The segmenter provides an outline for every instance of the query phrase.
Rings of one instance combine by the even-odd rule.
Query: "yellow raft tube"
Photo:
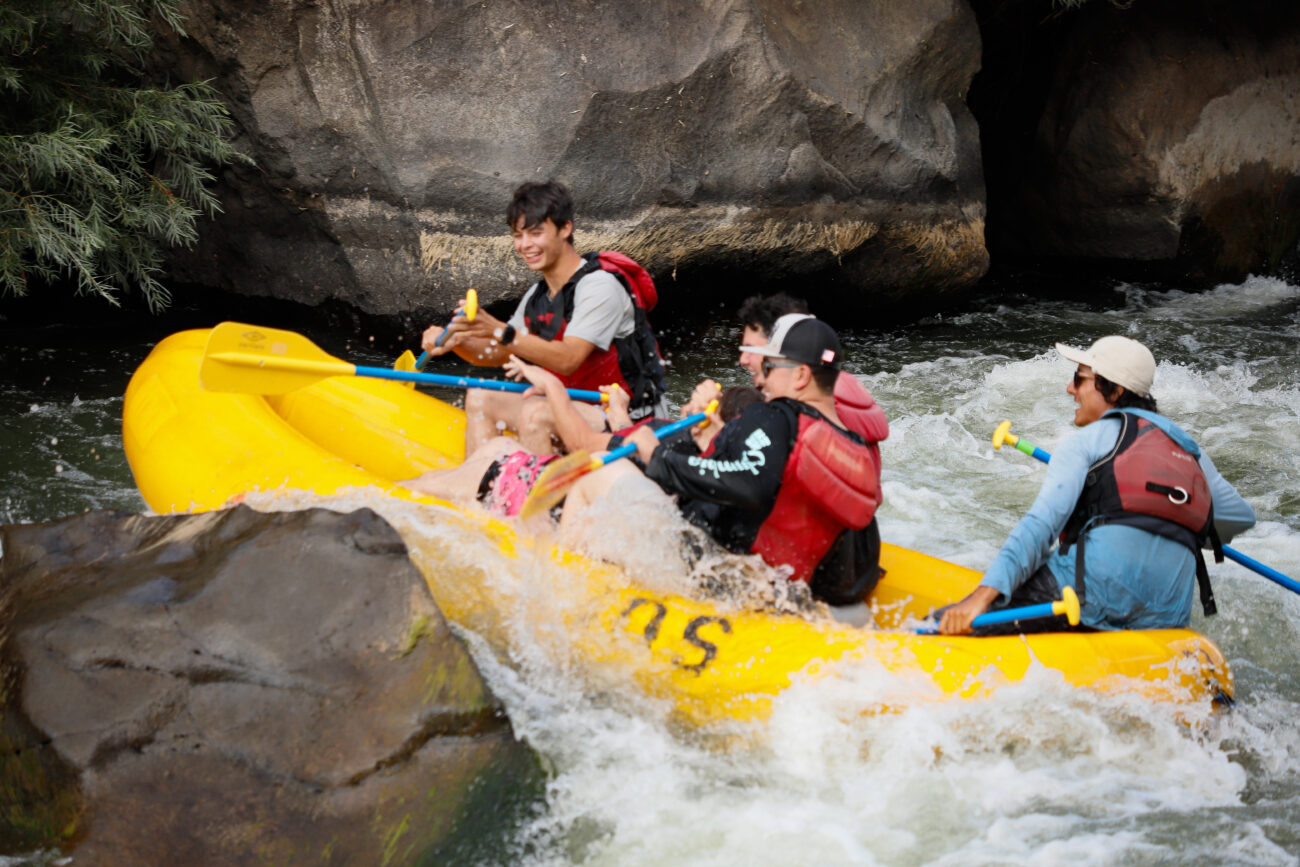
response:
[[[869,658],[917,686],[915,699],[982,696],[1001,685],[1023,679],[1033,663],[1059,672],[1067,684],[1100,690],[1137,692],[1154,700],[1201,707],[1232,696],[1232,679],[1222,653],[1209,639],[1187,629],[984,637],[919,636],[895,627],[963,596],[978,582],[979,572],[886,544],[881,557],[886,574],[870,598],[878,629],[861,629],[829,620],[763,612],[722,610],[716,603],[648,591],[629,580],[618,568],[553,547],[544,551],[515,524],[412,492],[391,482],[463,460],[463,411],[397,382],[336,376],[279,397],[209,392],[201,387],[198,374],[208,330],[177,333],[159,343],[132,378],[125,395],[123,429],[124,448],[143,498],[158,514],[218,509],[250,491],[300,490],[326,496],[366,487],[439,509],[439,519],[511,556],[543,556],[563,570],[577,602],[562,608],[563,627],[576,653],[593,669],[612,666],[624,683],[630,678],[649,694],[668,700],[682,718],[694,722],[744,720],[767,715],[775,697],[797,681],[824,675],[838,665]],[[439,580],[444,571],[424,562],[421,567],[432,595],[448,618],[490,635],[506,616],[489,590],[470,580]]]

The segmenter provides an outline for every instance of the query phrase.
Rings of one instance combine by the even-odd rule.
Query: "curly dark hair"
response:
[[[1158,413],[1156,400],[1152,397],[1139,395],[1131,390],[1118,385],[1106,379],[1098,374],[1094,373],[1094,385],[1103,398],[1116,409],[1131,408],[1144,410]]]
[[[722,392],[719,398],[718,414],[724,422],[729,421],[739,416],[749,405],[763,401],[763,395],[758,389],[751,386],[733,386]]]
[[[744,301],[738,311],[738,317],[743,327],[749,327],[760,331],[765,335],[769,335],[777,319],[784,315],[794,313],[809,313],[807,303],[802,299],[781,293],[768,296],[751,296]]]

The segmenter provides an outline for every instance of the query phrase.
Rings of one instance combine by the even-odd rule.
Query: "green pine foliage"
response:
[[[227,141],[234,124],[207,82],[158,87],[147,82],[143,70],[156,27],[169,27],[183,34],[177,0],[0,0],[0,295],[23,296],[32,288],[71,278],[81,293],[94,293],[115,304],[120,292],[137,289],[155,312],[170,303],[169,293],[159,281],[165,246],[194,243],[198,216],[221,210],[208,186],[215,166],[248,160]]]

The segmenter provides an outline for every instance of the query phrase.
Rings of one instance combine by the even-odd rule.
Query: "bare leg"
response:
[[[459,466],[449,469],[431,470],[414,479],[402,482],[404,486],[423,493],[449,500],[468,500],[476,494],[480,483],[489,466],[498,459],[520,449],[519,442],[509,437],[494,437],[467,457]]]
[[[525,402],[520,394],[479,389],[469,389],[466,394],[466,455],[471,454],[490,440],[499,436],[506,430],[518,432],[520,428],[520,411]]]
[[[582,447],[582,444],[557,443],[559,433],[553,410],[546,399],[530,400],[525,401],[521,410],[519,432],[521,445],[531,452],[538,454],[554,454]],[[593,431],[603,431],[605,426],[604,413],[597,407],[589,404],[576,402],[570,405]]]
[[[561,529],[570,526],[580,513],[597,500],[608,493],[619,481],[635,476],[645,477],[636,466],[627,460],[618,460],[582,477],[567,494],[560,522]],[[655,484],[647,479],[648,484]]]

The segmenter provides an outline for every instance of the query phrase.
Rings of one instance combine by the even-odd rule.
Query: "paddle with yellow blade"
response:
[[[201,386],[210,391],[279,394],[296,390],[332,376],[357,376],[459,388],[474,388],[521,393],[532,387],[529,383],[446,375],[355,365],[330,356],[305,337],[295,332],[225,321],[213,329],[206,345],[199,372]],[[569,396],[576,400],[594,403],[608,401],[600,391],[568,389]]]
[[[417,360],[411,350],[405,350],[394,363],[394,370],[405,371],[423,371],[429,357],[429,352],[422,352]],[[478,310],[478,300],[476,290],[472,288],[467,290],[465,306],[455,312],[457,316],[463,315],[466,320],[472,322],[476,317]],[[435,342],[436,347],[441,347],[450,332],[444,329],[439,335]]]
[[[1300,583],[1295,580],[1225,544],[1221,546],[1223,555],[1295,593],[1300,594]],[[1022,439],[1010,433],[1011,421],[1005,420],[996,427],[992,441],[995,449],[1000,449],[1004,442],[1027,454],[1032,456],[1044,463],[1050,462],[1051,455]]]
[[[1080,603],[1073,587],[1067,586],[1062,589],[1062,599],[1054,602],[1026,606],[985,613],[974,618],[971,624],[972,628],[985,627],[1008,622],[1036,619],[1064,614],[1070,626],[1077,626],[1080,620]],[[917,628],[914,634],[929,635],[938,634],[938,627]]]
[[[524,521],[532,516],[549,510],[563,500],[572,486],[585,475],[618,459],[632,455],[636,452],[636,443],[628,443],[599,457],[592,458],[586,450],[579,450],[552,462],[538,477],[521,507],[520,516]],[[701,412],[664,426],[653,432],[659,439],[696,424],[702,427],[708,424],[710,414],[717,411],[718,401],[714,400]]]

